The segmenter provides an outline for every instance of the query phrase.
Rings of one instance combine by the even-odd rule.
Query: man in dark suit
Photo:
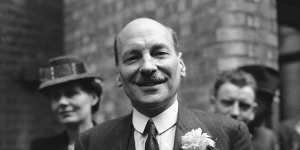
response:
[[[211,102],[213,107],[213,111],[216,113],[222,114],[243,122],[247,124],[253,120],[255,116],[255,111],[257,104],[255,100],[257,94],[255,93],[257,86],[256,82],[252,75],[241,70],[233,70],[228,70],[221,72],[219,76],[218,76],[214,85],[213,93],[211,98]]]
[[[255,150],[278,150],[278,146],[275,134],[271,130],[266,128],[262,126],[262,115],[266,115],[266,105],[264,105],[262,101],[267,101],[267,99],[261,99],[263,90],[271,90],[264,84],[271,79],[265,79],[268,77],[262,74],[267,74],[266,70],[260,70],[263,68],[259,68],[252,66],[255,68],[249,67],[254,70],[248,70],[248,67],[233,70],[229,70],[223,71],[217,79],[215,83],[213,95],[211,101],[213,105],[214,112],[222,114],[244,122],[247,124],[249,129],[252,136],[252,143]]]
[[[120,118],[106,122],[82,134],[76,143],[75,150],[96,150],[100,149],[111,150],[124,149],[139,150],[162,150],[197,149],[248,150],[252,149],[249,136],[249,132],[244,124],[231,119],[199,111],[192,111],[179,104],[177,92],[181,80],[185,75],[186,72],[184,63],[178,50],[178,44],[175,32],[171,29],[154,20],[147,18],[138,18],[127,24],[117,36],[115,42],[115,57],[117,68],[119,72],[119,81],[125,92],[130,99],[133,107],[132,113]]]
[[[279,72],[272,68],[266,66],[260,65],[246,65],[238,68],[240,70],[247,72],[253,76],[257,83],[256,98],[257,106],[254,119],[248,123],[249,130],[252,135],[252,141],[254,149],[259,150],[278,150],[279,148],[278,139],[276,133],[270,128],[271,124],[272,112],[272,106],[275,99],[278,98],[279,90]],[[285,147],[281,150],[287,150]]]

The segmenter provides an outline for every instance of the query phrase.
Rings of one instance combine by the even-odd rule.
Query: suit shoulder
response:
[[[225,116],[223,115],[200,111],[194,111],[197,116],[198,116],[199,120],[203,121],[212,133],[216,136],[220,138],[219,140],[220,140],[224,143],[228,143],[230,146],[232,150],[251,150],[252,148],[250,137],[250,134],[247,127],[244,123],[241,122]]]
[[[230,137],[240,135],[250,136],[250,134],[247,127],[243,122],[235,120],[229,117],[227,117],[223,115],[207,112],[201,111],[194,111],[198,117],[202,120],[204,119],[206,123],[207,124],[211,127],[221,128],[221,129],[227,133]]]
[[[86,131],[81,134],[81,137],[88,136],[106,136],[108,134],[112,133],[111,131],[127,123],[130,121],[130,115],[128,115],[118,118],[106,121],[97,125],[94,127]]]
[[[193,110],[193,111],[198,117],[214,124],[218,124],[224,126],[240,126],[238,125],[243,124],[242,122],[235,120],[229,117],[227,117],[223,115],[213,113],[209,112],[205,112],[200,110]]]
[[[111,139],[116,139],[120,137],[120,136],[128,131],[129,131],[131,124],[131,116],[129,113],[129,115],[115,119],[107,121],[96,126],[80,134],[80,135],[76,142],[75,146],[75,150],[100,149],[98,148],[102,149],[104,147],[108,145],[113,146],[111,147],[116,146],[114,140]]]

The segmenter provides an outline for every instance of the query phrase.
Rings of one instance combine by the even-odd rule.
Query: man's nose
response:
[[[236,101],[232,107],[231,112],[231,117],[235,119],[237,119],[239,117],[240,113],[239,103],[237,102]]]
[[[156,64],[155,63],[151,57],[147,56],[145,56],[143,60],[143,63],[140,69],[141,74],[144,76],[150,76],[154,74],[156,72],[157,68]]]

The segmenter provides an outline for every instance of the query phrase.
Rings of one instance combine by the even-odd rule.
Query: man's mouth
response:
[[[136,82],[136,85],[141,86],[153,86],[164,83],[168,80],[166,79],[160,79],[158,80],[144,80]]]

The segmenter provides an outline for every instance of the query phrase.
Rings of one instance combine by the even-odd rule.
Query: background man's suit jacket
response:
[[[286,120],[280,124],[279,129],[280,149],[283,150],[300,150],[300,133],[296,131],[297,125],[300,121],[300,119],[298,116],[297,118],[293,118]]]
[[[222,150],[252,150],[252,147],[250,139],[250,135],[247,128],[245,124],[226,117],[221,116],[200,111],[192,111],[181,106],[179,106],[175,137],[174,150],[181,150],[181,136],[182,136],[193,129],[201,128],[205,132],[212,136],[212,138],[216,143],[216,148]],[[132,114],[127,115],[127,116],[106,122],[95,127],[80,135],[79,139],[75,145],[75,150],[135,150],[133,131],[134,131],[131,118]]]

